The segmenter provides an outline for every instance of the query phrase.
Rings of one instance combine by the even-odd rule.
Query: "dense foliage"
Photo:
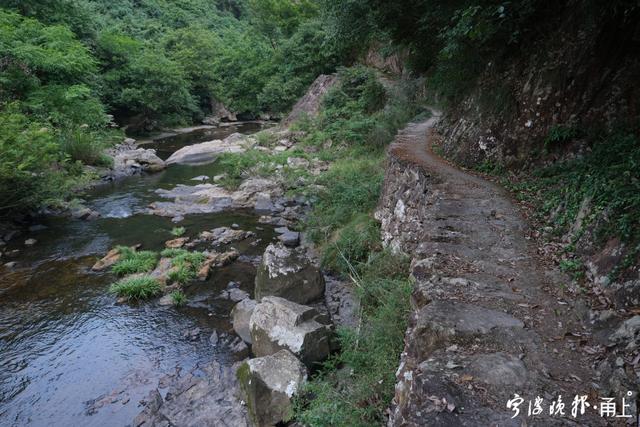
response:
[[[113,129],[114,121],[119,125],[128,124],[133,131],[145,131],[162,126],[201,120],[221,103],[233,111],[248,115],[284,113],[319,73],[332,71],[341,58],[332,49],[316,2],[287,0],[254,1],[236,0],[140,0],[76,0],[21,1],[0,0],[0,126],[2,157],[0,161],[0,216],[16,210],[41,206],[65,195],[78,181],[86,178],[82,165],[109,165],[102,153],[118,134]]]

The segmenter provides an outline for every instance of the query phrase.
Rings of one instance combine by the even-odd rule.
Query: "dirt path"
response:
[[[602,394],[597,385],[601,380],[596,369],[591,334],[578,314],[586,312],[572,302],[561,299],[555,291],[570,281],[567,277],[538,258],[535,244],[526,238],[527,225],[506,192],[494,184],[452,166],[432,152],[432,128],[440,117],[436,115],[427,121],[410,125],[399,134],[390,149],[384,190],[377,216],[382,223],[383,239],[388,246],[412,254],[412,273],[416,281],[410,325],[406,335],[390,425],[479,425],[609,425],[592,406],[572,417],[572,403],[576,395],[585,395],[589,404],[598,406]],[[516,394],[523,398],[518,418],[506,405]],[[542,398],[542,414],[528,416],[529,404],[537,397]],[[550,406],[560,398],[564,406],[564,418],[560,413],[550,414]]]

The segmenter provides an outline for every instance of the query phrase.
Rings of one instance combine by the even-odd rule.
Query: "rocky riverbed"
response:
[[[0,335],[7,344],[0,352],[0,357],[9,368],[0,379],[0,414],[15,424],[46,425],[51,419],[60,424],[147,425],[246,425],[280,421],[287,413],[292,395],[307,377],[309,371],[332,350],[334,324],[354,322],[357,309],[352,289],[320,272],[314,252],[294,226],[302,220],[310,204],[304,198],[287,196],[279,171],[268,177],[249,176],[233,191],[217,183],[216,157],[222,152],[238,152],[255,147],[257,141],[228,126],[213,143],[202,142],[202,129],[196,129],[193,142],[182,132],[178,138],[187,145],[175,147],[170,136],[165,142],[176,150],[171,153],[159,150],[163,142],[140,145],[129,139],[112,151],[115,166],[101,175],[113,184],[99,186],[68,216],[43,218],[41,226],[6,237],[2,251],[4,264],[0,282],[0,295],[6,303],[0,318]],[[110,269],[120,258],[117,245],[158,252],[165,248],[203,251],[206,257],[195,281],[179,286],[173,285],[171,258],[160,258],[154,270],[148,273],[164,287],[159,296],[145,303],[129,303],[108,293],[109,284],[117,280]],[[264,149],[278,154],[295,149],[295,136],[286,131],[274,130],[276,145]],[[287,165],[317,172],[328,166],[291,156]],[[169,297],[177,288],[187,296],[186,305],[176,308]],[[172,237],[170,233],[176,222],[186,230],[184,236]],[[69,411],[59,412],[52,403],[64,402]],[[241,387],[236,378],[236,370],[246,373]],[[35,321],[25,322],[27,312]],[[80,380],[94,376],[94,383]],[[73,381],[84,385],[71,388]],[[273,366],[280,367],[273,377]]]

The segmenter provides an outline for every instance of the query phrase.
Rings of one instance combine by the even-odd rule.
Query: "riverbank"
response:
[[[233,249],[240,255],[231,265],[212,267],[209,278],[201,282],[186,280],[176,289],[169,288],[178,276],[167,275],[167,289],[150,300],[116,304],[123,327],[112,326],[112,319],[93,325],[99,333],[105,326],[122,341],[134,333],[128,326],[130,316],[148,324],[143,328],[136,326],[144,344],[139,351],[155,355],[166,343],[148,335],[157,329],[166,313],[185,322],[167,325],[166,333],[188,346],[198,346],[198,362],[191,364],[192,358],[182,360],[175,354],[160,363],[148,381],[126,385],[126,374],[115,361],[111,380],[96,387],[92,403],[83,404],[73,392],[55,393],[45,384],[30,377],[27,371],[39,367],[43,380],[74,369],[74,362],[55,349],[54,356],[62,371],[48,369],[44,359],[38,357],[16,362],[16,369],[7,375],[2,392],[16,394],[3,411],[17,421],[33,415],[32,408],[62,422],[79,422],[88,416],[97,421],[113,410],[121,417],[140,411],[139,402],[144,401],[144,409],[138,421],[192,416],[195,412],[210,421],[232,407],[239,420],[248,418],[240,402],[247,399],[233,391],[237,385],[231,372],[238,367],[232,354],[243,354],[242,346],[232,332],[231,310],[237,300],[255,295],[255,273],[265,266],[260,256],[270,247],[283,248],[302,255],[302,262],[316,270],[321,264],[327,274],[322,275],[323,288],[312,308],[336,325],[355,331],[372,317],[359,311],[356,296],[358,285],[349,279],[350,273],[371,270],[370,279],[376,274],[368,259],[385,259],[372,215],[382,183],[383,148],[397,127],[419,112],[415,104],[403,104],[395,94],[386,95],[376,84],[375,74],[359,69],[347,71],[366,77],[332,92],[316,118],[303,118],[288,129],[269,129],[250,136],[226,135],[229,146],[240,146],[243,150],[217,153],[215,162],[201,164],[203,152],[195,140],[161,155],[162,142],[157,148],[163,162],[174,156],[175,163],[160,172],[130,177],[94,190],[85,207],[100,214],[90,221],[50,218],[34,238],[38,241],[27,250],[22,241],[14,239],[7,250],[18,250],[20,255],[3,282],[3,294],[15,308],[3,335],[16,328],[26,304],[35,304],[40,291],[54,296],[55,290],[42,283],[43,274],[50,274],[52,287],[64,286],[70,292],[66,298],[47,300],[33,339],[10,339],[9,358],[19,357],[22,348],[38,345],[39,331],[54,330],[53,339],[82,351],[77,339],[83,319],[99,312],[99,306],[110,306],[118,299],[108,291],[120,279],[121,268],[91,271],[96,261],[114,247],[143,245],[139,250],[154,253],[154,266],[139,267],[152,276],[160,265],[175,263],[160,252],[170,243],[207,257]],[[388,376],[394,367],[381,361],[396,360],[400,335],[396,333],[393,345],[371,343],[380,356],[376,365]],[[62,401],[76,401],[73,411],[64,416],[50,411],[46,402],[41,406],[30,404],[44,393],[51,393]],[[207,237],[223,227],[248,233],[246,238],[217,247]],[[104,345],[113,347],[93,367],[107,370],[119,347],[107,338]],[[370,85],[381,97],[357,107],[353,102]],[[73,285],[94,278],[96,286],[89,296]],[[386,292],[384,285],[364,299],[377,302]],[[36,386],[22,389],[11,384],[23,378]],[[356,133],[343,134],[352,123],[360,123]],[[336,95],[347,88],[353,94],[344,100]],[[134,357],[129,365],[135,372],[142,362]],[[225,404],[214,408],[207,404],[214,397]],[[380,417],[384,411],[382,399],[373,417]],[[63,306],[68,306],[77,317],[66,315]],[[346,335],[339,333],[341,343],[346,349]],[[62,383],[53,381],[60,391],[68,388]],[[184,344],[168,344],[180,352]],[[88,308],[75,298],[88,299]],[[389,394],[389,381],[380,386]],[[172,295],[180,292],[180,305]],[[314,363],[310,367],[313,373],[319,366]],[[317,363],[329,355],[321,353]],[[159,270],[156,279],[166,277]],[[371,395],[379,393],[374,386]]]

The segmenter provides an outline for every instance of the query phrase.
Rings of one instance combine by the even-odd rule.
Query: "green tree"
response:
[[[8,212],[36,207],[44,200],[51,197],[59,191],[52,179],[51,167],[53,163],[59,160],[58,151],[53,130],[40,123],[36,122],[20,112],[19,104],[12,104],[4,108],[0,113],[0,217]]]
[[[191,84],[190,91],[198,100],[198,104],[201,109],[207,110],[211,104],[212,99],[216,97],[214,93],[216,77],[214,66],[215,57],[219,55],[218,46],[221,42],[219,37],[212,32],[200,26],[190,26],[170,32],[163,40],[165,49],[169,58],[182,67]]]
[[[0,9],[0,57],[2,61],[0,65],[0,79],[2,83],[2,99],[17,98],[24,96],[26,91],[44,82],[52,83],[57,82],[63,84],[89,82],[93,77],[97,69],[95,60],[87,47],[82,44],[68,28],[60,25],[46,26],[32,18],[25,18],[15,13]]]
[[[316,3],[310,0],[248,0],[249,11],[252,22],[262,34],[268,38],[274,50],[282,37],[287,38],[291,36],[302,22],[315,16],[318,12],[318,8]]]
[[[120,69],[110,77],[117,77],[116,83],[121,89],[120,95],[115,98],[115,106],[133,112],[141,114],[145,119],[162,121],[168,123],[177,123],[187,121],[196,110],[196,105],[193,95],[189,92],[190,82],[183,68],[178,64],[165,56],[164,52],[146,47],[139,55],[135,56],[124,70]]]

